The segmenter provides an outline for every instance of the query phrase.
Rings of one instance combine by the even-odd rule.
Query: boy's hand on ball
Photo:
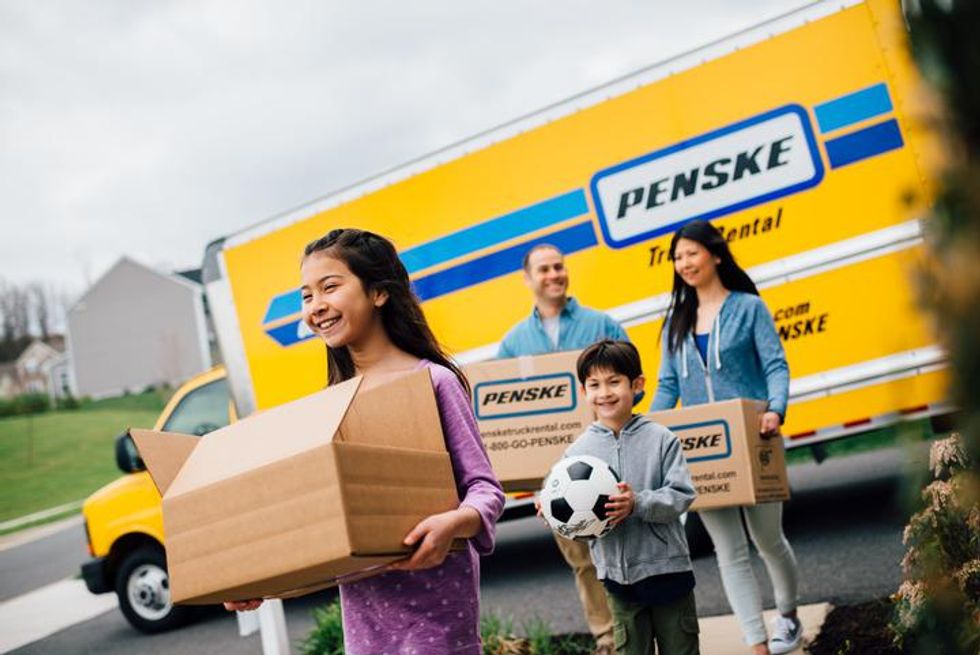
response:
[[[230,601],[222,603],[227,611],[251,611],[256,609],[263,603],[263,599],[250,599],[252,600],[238,601]]]
[[[403,541],[406,546],[418,546],[412,555],[406,559],[397,561],[389,565],[390,569],[407,571],[431,568],[440,565],[445,559],[448,554],[457,530],[458,524],[457,510],[429,516],[416,525],[409,533]]]
[[[610,525],[616,526],[632,513],[635,503],[635,495],[630,485],[625,482],[621,482],[616,485],[622,493],[610,496],[605,506],[607,510],[607,515],[610,519]]]

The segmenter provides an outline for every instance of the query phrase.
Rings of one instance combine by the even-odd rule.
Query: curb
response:
[[[3,532],[43,520],[49,518],[77,510],[81,508],[84,502],[82,499],[59,506],[27,515],[8,520],[0,523],[0,532]]]

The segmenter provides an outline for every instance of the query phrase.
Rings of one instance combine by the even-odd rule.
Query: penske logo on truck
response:
[[[557,373],[547,375],[518,379],[490,381],[477,384],[473,390],[475,415],[481,420],[509,418],[570,411],[577,407],[577,394],[575,380],[570,373]]]
[[[822,178],[824,170],[806,111],[798,105],[789,105],[665,148],[599,172],[593,177],[591,186],[596,209],[606,242],[613,247],[623,247],[673,230],[691,218],[711,219],[818,185]]]
[[[721,420],[674,426],[667,426],[677,437],[684,451],[687,463],[723,459],[731,455],[732,447],[728,422]]]

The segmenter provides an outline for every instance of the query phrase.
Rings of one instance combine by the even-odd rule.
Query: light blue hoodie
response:
[[[692,334],[688,333],[675,353],[669,352],[667,330],[662,334],[662,356],[657,389],[651,408],[656,411],[675,408],[678,400],[685,406],[738,398],[744,398],[768,401],[768,408],[785,419],[788,397],[789,371],[782,345],[767,307],[759,297],[753,294],[733,291],[724,300],[709,334],[707,362],[702,361]]]

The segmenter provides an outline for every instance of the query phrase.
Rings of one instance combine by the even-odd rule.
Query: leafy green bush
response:
[[[47,394],[43,393],[32,392],[19,395],[12,399],[6,400],[0,400],[0,417],[26,415],[41,413],[47,411],[50,407],[50,400]]]
[[[524,640],[517,638],[513,632],[513,621],[509,618],[504,618],[492,613],[486,613],[481,617],[480,626],[484,655],[518,655],[523,652]]]
[[[911,518],[902,538],[908,550],[902,562],[904,581],[895,596],[896,616],[892,626],[900,643],[910,639],[915,642],[915,652],[980,653],[980,478],[969,469],[969,459],[960,435],[954,434],[948,438],[934,443],[930,455],[930,467],[936,479],[921,492],[926,506]]]
[[[586,655],[591,652],[591,635],[584,640],[576,639],[579,635],[553,636],[549,624],[538,618],[533,618],[523,623],[527,639],[514,635],[513,620],[486,612],[481,618],[480,627],[483,644],[483,655]],[[315,625],[304,641],[298,644],[303,655],[344,655],[342,617],[338,600],[326,605],[313,610]]]
[[[315,627],[300,645],[301,652],[305,655],[344,655],[344,643],[342,617],[339,601],[334,601],[324,606],[312,610],[315,623]]]
[[[71,411],[79,409],[81,405],[80,401],[75,397],[71,395],[57,398],[55,401],[55,409],[60,410]]]

